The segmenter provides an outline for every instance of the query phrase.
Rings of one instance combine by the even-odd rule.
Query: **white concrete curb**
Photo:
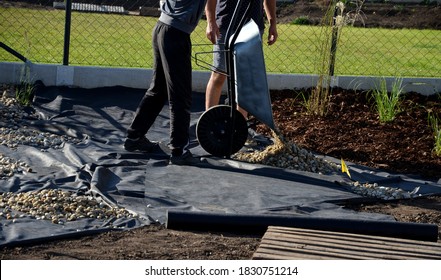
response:
[[[40,80],[47,86],[64,86],[86,88],[121,86],[144,89],[148,88],[152,73],[152,69],[130,68],[115,68],[84,66],[68,66],[49,64],[37,64],[29,63],[31,72],[30,76],[34,81]],[[267,75],[269,89],[273,90],[292,89],[299,89],[312,87],[316,85],[317,79],[317,75],[291,74],[273,74],[271,73]],[[364,90],[376,88],[379,82],[382,77],[364,76],[339,76],[332,79],[331,84],[332,87],[340,87],[346,89],[352,89]],[[404,92],[417,92],[426,95],[430,95],[441,92],[441,78],[415,78],[403,77]],[[21,74],[25,64],[12,62],[0,62],[0,83],[19,84],[21,80]],[[208,80],[210,75],[210,71],[193,71],[193,90],[197,91],[204,92]],[[388,85],[391,85],[396,77],[385,77]]]

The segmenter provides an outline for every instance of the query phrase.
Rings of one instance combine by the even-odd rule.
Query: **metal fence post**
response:
[[[65,22],[65,26],[64,45],[63,64],[64,65],[69,65],[69,54],[70,40],[71,20],[71,14],[72,0],[65,0],[65,9],[66,13]]]
[[[331,77],[334,76],[335,60],[336,56],[337,46],[338,35],[339,29],[336,23],[336,18],[338,13],[338,9],[340,9],[335,4],[334,11],[333,19],[332,32],[331,44],[330,53],[329,76]]]

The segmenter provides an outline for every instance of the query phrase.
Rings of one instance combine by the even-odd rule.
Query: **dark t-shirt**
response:
[[[161,14],[159,20],[164,23],[168,25],[178,29],[189,34],[193,32],[197,25],[203,13],[206,2],[206,0],[167,0],[161,7]]]
[[[227,29],[232,19],[233,14],[237,4],[239,0],[219,0],[217,4],[216,11],[216,19],[218,26],[222,29]],[[255,21],[259,28],[259,29],[264,30],[263,7],[263,0],[244,0],[246,1],[242,1],[242,5],[240,11],[236,24],[238,24],[243,16],[248,3],[252,1],[251,6],[251,12],[250,17]]]

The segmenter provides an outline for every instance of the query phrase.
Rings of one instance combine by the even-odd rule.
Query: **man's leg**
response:
[[[124,144],[125,149],[129,151],[135,151],[150,152],[158,144],[152,143],[144,136],[153,124],[163,107],[167,99],[167,92],[164,71],[159,52],[158,43],[158,26],[155,26],[152,39],[153,45],[154,63],[152,79],[150,86],[146,93],[139,104],[131,124],[127,131],[127,138]]]
[[[181,156],[186,149],[189,143],[189,138],[190,114],[192,99],[192,76],[191,53],[191,44],[190,35],[172,27],[163,25],[163,36],[159,42],[162,63],[166,77],[170,112],[170,144],[172,152],[172,156]]]
[[[212,107],[218,105],[221,97],[223,87],[227,77],[226,62],[226,55],[224,45],[224,39],[227,30],[223,29],[220,29],[220,35],[217,39],[217,43],[213,47],[213,67],[218,71],[225,72],[226,74],[222,74],[217,72],[212,72],[206,88],[206,94],[205,109],[207,110]],[[247,119],[248,113],[243,109],[238,106],[237,108],[240,113]]]
[[[226,79],[226,76],[215,72],[212,72],[206,89],[206,97],[205,106],[206,110],[207,110],[212,107],[219,104],[220,98],[222,91],[223,86]]]
[[[207,111],[210,108],[219,104],[220,99],[222,91],[222,89],[226,79],[226,76],[215,72],[212,72],[206,89],[206,96],[205,107]],[[243,109],[238,106],[237,108],[239,112],[243,115],[246,120],[248,116],[248,113]]]

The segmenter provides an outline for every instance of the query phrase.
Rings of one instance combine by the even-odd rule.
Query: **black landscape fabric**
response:
[[[348,182],[347,174],[339,173],[328,175],[291,170],[216,158],[208,154],[199,146],[194,132],[198,117],[204,112],[204,94],[194,92],[193,99],[191,130],[191,150],[194,155],[205,158],[199,166],[180,166],[168,165],[169,113],[166,105],[147,136],[150,140],[161,141],[161,148],[150,154],[126,152],[122,147],[126,130],[145,90],[120,87],[89,89],[58,87],[46,87],[37,93],[34,106],[40,116],[40,120],[28,120],[28,127],[61,135],[66,135],[83,140],[78,144],[65,144],[59,149],[42,150],[32,146],[19,146],[13,149],[0,144],[0,153],[25,162],[32,166],[32,172],[17,174],[10,178],[0,181],[0,191],[17,193],[47,189],[57,189],[91,195],[111,205],[125,208],[138,216],[103,219],[85,218],[56,225],[48,220],[25,217],[14,219],[0,218],[0,246],[26,243],[59,238],[84,235],[110,230],[125,230],[155,223],[166,224],[167,211],[185,211],[197,213],[210,213],[266,216],[270,215],[320,218],[393,221],[391,217],[385,215],[355,212],[340,206],[349,201],[356,201],[363,198],[339,182]],[[420,180],[397,174],[390,174],[347,163],[351,171],[352,179],[370,183],[379,182],[383,185],[397,187],[410,192],[418,186],[420,195],[441,194],[440,183]]]

